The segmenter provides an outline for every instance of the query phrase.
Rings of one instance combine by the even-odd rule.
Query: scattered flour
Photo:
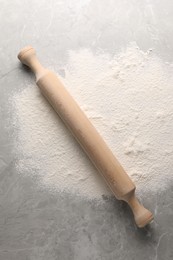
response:
[[[142,52],[137,46],[133,45],[113,57],[103,53],[93,54],[90,50],[70,51],[68,64],[56,71],[64,75],[62,79],[69,91],[79,104],[108,144],[116,156],[137,185],[137,191],[147,192],[151,190],[155,192],[159,189],[164,189],[173,178],[173,97],[173,86],[172,65],[164,63],[150,51]],[[61,121],[33,83],[12,96],[13,121],[16,137],[16,142],[17,166],[19,173],[33,175],[39,184],[53,191],[64,191],[79,194],[91,198],[95,198],[110,193],[97,172]]]

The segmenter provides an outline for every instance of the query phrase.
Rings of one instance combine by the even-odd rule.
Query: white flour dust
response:
[[[172,136],[173,130],[173,84],[172,65],[164,63],[150,51],[144,52],[135,46],[131,46],[119,54],[112,57],[104,53],[99,53],[95,56],[90,50],[70,51],[68,65],[58,70],[64,73],[63,81],[70,92],[90,119],[136,184],[138,191],[152,191],[157,192],[158,189],[164,189],[173,178],[173,140]],[[34,84],[28,86],[23,90],[12,96],[13,122],[17,136],[16,147],[18,171],[22,174],[28,174],[34,177],[40,185],[53,191],[64,191],[78,194],[92,198],[95,198],[108,193],[106,186],[76,142]]]

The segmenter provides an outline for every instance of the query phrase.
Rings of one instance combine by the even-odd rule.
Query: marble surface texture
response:
[[[87,201],[77,197],[63,193],[56,195],[39,189],[35,182],[31,179],[18,174],[14,166],[15,160],[13,153],[12,129],[7,127],[10,117],[8,106],[6,101],[12,91],[18,91],[26,83],[34,83],[33,77],[21,67],[16,57],[19,50],[26,45],[31,44],[38,50],[44,64],[50,67],[58,66],[66,63],[68,50],[76,50],[80,48],[90,48],[94,53],[99,49],[105,50],[111,54],[133,41],[143,50],[154,48],[156,53],[165,61],[173,62],[173,2],[169,0],[146,0],[142,1],[134,0],[59,0],[41,1],[0,0],[0,145],[0,260],[120,260],[173,260],[173,183],[163,191],[158,190],[157,194],[150,193],[142,199],[145,205],[154,212],[155,220],[151,225],[143,229],[138,229],[134,224],[132,215],[127,205],[112,198],[103,197],[100,201]]]

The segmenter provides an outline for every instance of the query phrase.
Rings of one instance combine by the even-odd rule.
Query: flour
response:
[[[173,140],[172,136],[173,130],[173,87],[172,65],[164,63],[150,51],[143,52],[134,44],[125,50],[113,57],[104,53],[93,54],[90,50],[70,51],[68,63],[64,68],[54,69],[64,75],[61,79],[66,87],[82,108],[105,140],[113,152],[136,184],[138,192],[150,191],[157,192],[158,189],[164,189],[173,178]],[[39,185],[52,191],[64,191],[81,195],[91,198],[96,198],[104,194],[109,194],[108,189],[97,172],[72,136],[33,83],[12,96],[13,122],[16,139],[15,148],[17,156],[16,166],[20,174],[26,174],[34,177]]]

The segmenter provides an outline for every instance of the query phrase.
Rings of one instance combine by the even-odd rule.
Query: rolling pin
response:
[[[95,166],[101,174],[109,187],[117,199],[120,200],[126,201],[132,209],[136,223],[139,228],[143,227],[149,223],[153,218],[152,213],[141,205],[135,195],[135,190],[136,188],[134,184],[123,168],[113,154],[97,131],[72,97],[65,88],[59,78],[52,72],[44,68],[37,59],[35,50],[30,46],[23,48],[18,55],[19,60],[24,64],[31,68],[36,77],[36,83],[42,93],[49,102],[79,143]]]

